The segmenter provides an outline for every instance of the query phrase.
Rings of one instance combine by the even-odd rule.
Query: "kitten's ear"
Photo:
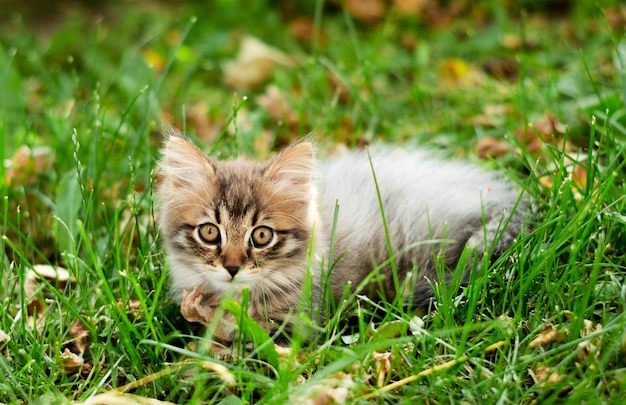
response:
[[[292,145],[286,149],[272,161],[265,173],[265,177],[269,179],[293,185],[309,184],[313,181],[315,168],[315,156],[313,145],[309,142],[304,141]]]
[[[165,141],[165,146],[162,152],[162,158],[160,164],[163,176],[166,183],[170,183],[176,187],[189,186],[206,183],[207,179],[213,176],[215,172],[213,167],[204,154],[194,145],[180,134],[173,133],[168,135]]]

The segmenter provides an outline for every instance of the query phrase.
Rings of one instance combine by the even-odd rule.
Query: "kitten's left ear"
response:
[[[309,142],[304,141],[294,144],[287,148],[271,162],[265,173],[265,177],[269,179],[293,185],[299,185],[308,184],[313,181],[315,168],[315,155],[313,145]]]
[[[166,179],[172,180],[172,184],[178,187],[183,186],[189,186],[206,183],[207,179],[214,175],[214,169],[206,157],[199,149],[183,136],[176,133],[172,133],[167,137],[163,151],[163,157],[161,161],[161,169]]]

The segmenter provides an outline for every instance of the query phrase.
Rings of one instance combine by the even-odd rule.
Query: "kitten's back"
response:
[[[517,203],[520,193],[497,173],[489,172],[464,162],[439,160],[426,151],[390,149],[374,150],[370,152],[375,181],[367,152],[354,152],[326,162],[321,169],[321,203],[325,230],[332,229],[335,203],[339,209],[333,250],[335,259],[339,257],[332,274],[332,286],[335,297],[340,298],[347,280],[357,284],[376,266],[389,258],[386,234],[376,189],[378,185],[393,252],[396,256],[398,278],[401,282],[415,265],[419,273],[418,286],[436,280],[433,255],[442,253],[440,244],[432,241],[443,239],[450,240],[443,247],[446,265],[454,266],[469,239],[474,237],[476,247],[483,249],[484,229],[488,229],[487,236],[488,247],[499,236],[507,246],[495,246],[500,250],[506,249],[521,228],[524,210],[519,210],[504,232],[504,226]],[[383,273],[386,277],[382,287],[386,298],[391,299],[398,293],[388,266]],[[430,297],[415,297],[414,302],[426,302]],[[407,246],[417,244],[421,245],[407,250]],[[421,288],[421,295],[428,289]]]

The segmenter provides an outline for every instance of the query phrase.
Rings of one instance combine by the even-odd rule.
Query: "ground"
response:
[[[0,219],[0,403],[114,403],[270,403],[423,402],[502,403],[594,402],[617,403],[626,395],[626,333],[625,304],[626,202],[624,198],[626,119],[626,9],[619,1],[575,2],[390,0],[303,2],[221,0],[212,2],[144,3],[79,1],[55,3],[6,1],[0,22],[0,188],[3,196]],[[508,252],[489,266],[458,296],[442,289],[436,311],[416,315],[391,302],[378,310],[361,297],[354,297],[328,323],[320,346],[286,349],[274,346],[261,329],[245,318],[240,340],[258,344],[252,353],[242,345],[226,358],[193,325],[186,323],[167,295],[167,269],[153,209],[153,189],[164,123],[183,130],[215,158],[246,154],[262,160],[303,135],[317,141],[321,158],[342,149],[377,143],[430,147],[453,159],[466,159],[505,174],[525,189],[533,204],[527,227]],[[224,308],[243,317],[240,302],[229,301]]]

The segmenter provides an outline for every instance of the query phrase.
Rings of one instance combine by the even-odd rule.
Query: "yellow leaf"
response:
[[[152,49],[148,49],[143,52],[143,56],[146,63],[150,67],[157,72],[161,72],[165,66],[166,62],[165,58],[161,54],[156,51]]]
[[[467,78],[470,72],[470,68],[468,64],[462,59],[455,58],[453,59],[448,59],[441,63],[438,70],[440,79],[445,82],[452,83],[458,83],[462,81]]]

